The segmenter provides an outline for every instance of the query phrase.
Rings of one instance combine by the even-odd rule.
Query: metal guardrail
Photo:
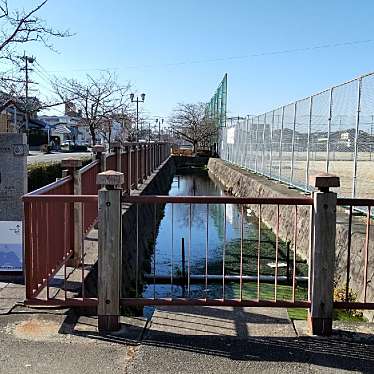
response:
[[[345,226],[347,229],[347,239],[346,243],[340,243],[340,247],[346,245],[343,252],[346,253],[346,257],[344,266],[345,270],[344,288],[345,294],[344,300],[336,301],[333,307],[343,309],[374,309],[374,288],[370,281],[369,269],[373,275],[374,267],[374,235],[371,230],[372,224],[372,218],[371,216],[374,205],[374,199],[363,199],[339,198],[336,205],[344,209],[343,219],[340,215],[340,221],[337,226]],[[356,247],[354,252],[354,240],[359,240],[363,239],[363,246]],[[367,212],[363,216],[355,214],[355,208],[360,208]],[[352,271],[352,261],[354,260],[356,264],[355,272]],[[357,266],[361,269],[357,273]],[[370,298],[368,291],[370,286]],[[359,289],[356,285],[360,285]]]
[[[252,306],[307,307],[311,304],[309,300],[297,298],[297,280],[302,281],[297,273],[297,266],[298,207],[303,206],[310,207],[313,203],[313,199],[307,197],[293,198],[245,198],[226,196],[123,196],[122,202],[134,204],[139,207],[136,210],[136,251],[137,265],[139,261],[139,239],[142,235],[139,220],[139,210],[146,205],[153,207],[153,214],[156,215],[157,207],[166,204],[170,204],[172,213],[175,205],[180,204],[184,205],[188,214],[186,221],[188,236],[186,240],[186,253],[182,248],[182,274],[177,274],[174,268],[177,261],[180,266],[180,260],[174,247],[174,223],[173,212],[171,216],[170,229],[169,257],[168,261],[163,254],[163,263],[167,260],[170,264],[170,272],[168,282],[164,274],[160,275],[157,270],[157,252],[153,252],[152,274],[146,275],[149,287],[153,288],[153,298],[140,297],[139,293],[142,276],[140,269],[136,268],[136,274],[135,297],[126,297],[121,299],[121,305],[210,305],[233,306]],[[290,299],[286,300],[278,295],[278,284],[285,281],[285,277],[279,274],[280,242],[281,207],[291,210],[294,218],[291,272],[289,280],[291,287]],[[222,274],[210,274],[208,269],[209,211],[215,204],[224,205],[223,221],[222,260]],[[226,208],[230,203],[239,206],[240,214],[240,253],[237,265],[238,273],[234,278],[227,273],[225,259],[227,248],[226,229]],[[206,207],[205,220],[204,224],[206,229],[205,242],[205,258],[200,259],[205,263],[204,274],[193,274],[191,268],[192,214],[193,206],[198,204]],[[275,259],[274,274],[267,276],[263,275],[264,266],[261,251],[263,243],[262,235],[263,229],[261,208],[265,206],[273,206],[277,221],[277,230],[275,230]],[[245,239],[243,231],[245,210],[254,205],[258,206],[258,228],[256,244],[257,249],[256,270],[255,274],[244,274],[244,258],[248,258],[244,248]],[[244,284],[255,282],[257,295],[255,300],[247,300],[243,293]],[[265,300],[261,295],[262,284],[273,282],[274,291],[272,300]],[[227,285],[233,281],[239,284],[238,297],[234,299],[227,297],[226,292]],[[218,283],[222,289],[222,294],[220,298],[212,298],[207,292],[209,285]],[[170,288],[170,297],[159,297],[155,289],[158,284],[168,284]],[[205,297],[199,298],[192,294],[191,285],[199,282],[205,290]],[[183,286],[187,289],[185,298],[172,292],[175,285]],[[154,219],[153,233],[157,231],[156,224],[156,219]]]
[[[69,175],[59,180],[23,196],[24,206],[25,260],[26,298],[28,303],[52,305],[56,305],[56,301],[51,298],[49,292],[52,279],[63,268],[63,280],[64,298],[59,301],[61,305],[77,305],[78,301],[67,298],[66,286],[68,275],[66,271],[67,265],[80,269],[82,273],[81,290],[82,295],[81,304],[98,302],[84,299],[84,261],[85,255],[83,241],[97,220],[98,214],[97,196],[99,188],[96,181],[97,174],[107,168],[121,171],[128,177],[127,187],[131,186],[135,188],[161,164],[168,157],[169,145],[165,143],[149,145],[139,144],[124,147],[123,151],[119,148],[120,155],[110,154],[102,161],[98,159],[93,161],[79,170],[71,169]],[[118,160],[127,159],[129,153],[131,163],[117,164]],[[44,299],[37,298],[45,290]],[[123,192],[129,193],[129,189]]]

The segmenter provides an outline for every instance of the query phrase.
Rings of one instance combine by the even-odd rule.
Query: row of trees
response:
[[[98,76],[86,75],[85,79],[81,80],[66,78],[52,78],[50,83],[54,93],[53,97],[43,100],[31,100],[26,98],[25,91],[25,82],[21,75],[23,60],[19,53],[20,47],[32,43],[41,43],[49,49],[54,50],[53,39],[69,37],[73,35],[69,30],[58,30],[48,25],[45,20],[39,17],[38,13],[47,4],[48,0],[43,1],[31,9],[11,9],[7,0],[0,0],[0,63],[8,67],[2,70],[0,77],[0,87],[2,103],[15,102],[26,111],[35,112],[66,103],[72,103],[81,115],[81,124],[89,129],[93,144],[99,132],[109,143],[112,139],[112,125],[114,121],[123,126],[131,135],[131,125],[134,121],[134,116],[130,106],[129,94],[131,88],[129,83],[124,85],[119,83],[117,76],[109,71],[103,72]],[[198,104],[179,104],[173,113],[169,121],[172,132],[176,138],[182,139],[192,144],[195,152],[198,145],[206,145],[216,134],[217,130],[213,122],[206,114],[206,104]]]

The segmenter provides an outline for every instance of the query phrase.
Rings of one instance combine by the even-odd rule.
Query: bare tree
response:
[[[23,9],[10,9],[9,7],[8,0],[0,0],[0,24],[1,28],[0,35],[0,60],[6,59],[14,62],[18,62],[16,51],[19,45],[32,42],[39,42],[43,44],[48,48],[53,49],[52,43],[50,42],[51,38],[56,38],[67,37],[73,35],[67,30],[57,30],[50,26],[41,18],[37,14],[43,6],[45,6],[48,0],[43,1],[31,9],[27,10]]]
[[[206,104],[202,103],[194,104],[183,104],[179,103],[170,119],[172,130],[174,134],[193,145],[193,152],[195,153],[199,145],[203,145],[210,144],[217,133],[217,129],[214,123],[207,115],[206,108]]]
[[[61,38],[68,37],[72,35],[68,30],[58,30],[47,24],[45,20],[38,16],[39,11],[46,5],[48,0],[41,1],[36,5],[28,9],[14,7],[14,3],[7,0],[0,0],[0,62],[6,67],[0,69],[0,102],[6,107],[9,100],[13,100],[19,111],[27,112],[31,112],[52,106],[59,105],[54,102],[43,103],[39,100],[35,98],[30,98],[26,100],[24,92],[25,88],[25,82],[19,69],[22,62],[19,49],[30,43],[41,43],[49,49],[54,50],[52,40],[56,38]]]
[[[103,73],[97,78],[87,74],[85,82],[74,79],[56,79],[53,84],[54,90],[61,99],[62,102],[70,102],[74,104],[77,110],[82,112],[82,125],[87,126],[91,136],[93,145],[96,144],[96,135],[106,133],[110,140],[112,129],[112,123],[117,119],[119,114],[127,113],[129,105],[128,93],[130,88],[130,84],[124,85],[119,84],[115,75],[108,71]]]

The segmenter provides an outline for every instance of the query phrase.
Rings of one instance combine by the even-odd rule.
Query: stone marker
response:
[[[0,271],[8,270],[15,271],[13,270],[22,271],[22,234],[23,204],[21,198],[27,191],[27,161],[28,149],[26,136],[24,134],[8,133],[0,133]]]

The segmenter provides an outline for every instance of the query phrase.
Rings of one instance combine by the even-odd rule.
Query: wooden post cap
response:
[[[310,177],[310,185],[322,191],[328,191],[329,188],[336,187],[340,187],[340,179],[338,176],[326,173],[320,173]]]
[[[102,145],[96,145],[92,147],[93,152],[96,153],[101,153],[105,152],[105,147]]]
[[[111,170],[110,170],[97,174],[97,179],[96,181],[98,185],[104,185],[109,186],[122,185],[124,182],[124,175],[123,173]]]
[[[71,158],[67,159],[63,159],[61,163],[62,168],[80,168],[82,165],[82,160],[78,159]]]

